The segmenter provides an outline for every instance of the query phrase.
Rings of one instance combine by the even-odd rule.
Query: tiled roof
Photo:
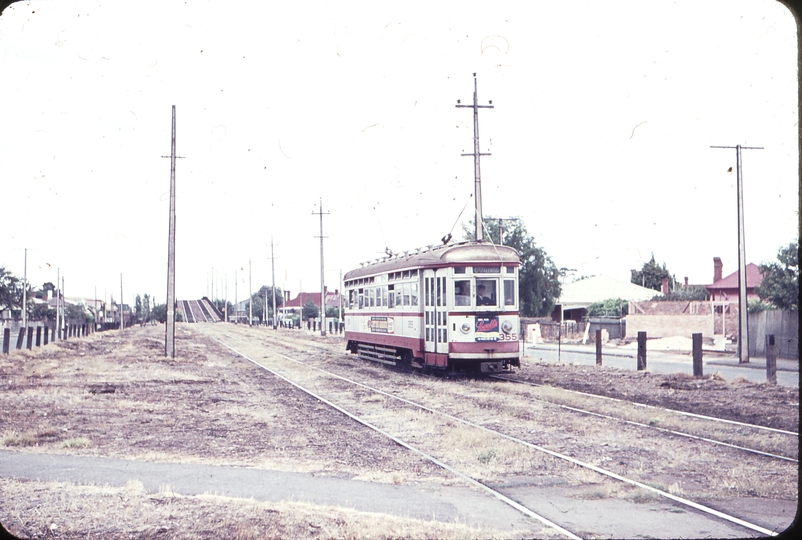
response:
[[[738,284],[739,272],[737,271],[709,285],[706,286],[708,290],[713,289],[738,289]],[[746,282],[747,288],[756,288],[761,284],[763,277],[757,265],[753,263],[746,264]]]

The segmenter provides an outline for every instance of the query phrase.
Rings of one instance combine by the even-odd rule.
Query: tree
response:
[[[272,299],[273,291],[272,287],[264,285],[256,292],[252,295],[251,300],[253,303],[253,316],[261,321],[265,321],[268,318],[274,318],[273,316]],[[276,288],[276,307],[277,309],[283,305],[283,294],[280,288]],[[265,298],[267,298],[267,317],[265,317]],[[246,304],[246,310],[249,308]]]
[[[687,286],[674,291],[672,291],[665,295],[657,295],[651,299],[653,301],[701,301],[709,299],[709,294],[706,288],[702,286]]]
[[[151,311],[151,317],[161,323],[165,323],[167,318],[167,308],[166,304],[161,304],[159,305],[154,305]],[[175,312],[176,322],[183,322],[183,317],[180,311],[176,310]]]
[[[135,311],[136,321],[138,322],[143,320],[143,305],[141,296],[138,293],[135,298]]]
[[[17,308],[21,308],[22,291],[21,286],[21,280],[5,269],[5,267],[0,266],[0,310]]]
[[[302,316],[303,320],[307,320],[310,318],[316,318],[319,316],[320,312],[319,308],[315,305],[311,299],[307,299],[303,306],[302,311]]]
[[[777,256],[778,262],[764,263],[759,266],[763,278],[760,286],[756,288],[756,292],[761,299],[767,301],[778,309],[798,311],[799,293],[798,242],[792,242],[786,247],[780,249]]]
[[[69,321],[77,321],[80,323],[84,323],[89,322],[90,318],[87,314],[85,308],[84,304],[68,304],[65,309],[65,318]]]
[[[529,317],[549,315],[553,309],[561,291],[559,279],[559,270],[546,252],[535,244],[534,240],[528,233],[522,220],[516,218],[511,220],[503,220],[504,231],[503,244],[515,248],[520,257],[521,265],[519,269],[519,295],[520,315]],[[484,220],[487,233],[487,239],[495,243],[499,243],[499,221],[491,216]],[[473,219],[469,228],[464,226],[464,234],[466,238],[471,240],[475,239],[475,228]]]
[[[621,317],[628,314],[628,301],[620,298],[616,298],[614,299],[608,299],[603,301],[590,304],[587,309],[587,313],[588,317]]]
[[[663,278],[671,279],[671,274],[667,269],[665,263],[660,267],[655,261],[653,252],[650,261],[644,264],[641,271],[631,270],[631,283],[656,290],[661,292]]]

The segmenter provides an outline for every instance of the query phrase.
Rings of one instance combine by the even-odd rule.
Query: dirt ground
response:
[[[177,359],[163,357],[163,326],[114,331],[52,344],[32,351],[16,351],[0,357],[0,448],[19,451],[92,455],[154,461],[182,461],[283,470],[386,483],[446,483],[452,479],[445,471],[354,423],[237,356],[209,338],[192,331],[190,324],[177,326]],[[373,517],[332,512],[316,517],[316,509],[270,506],[261,503],[143,493],[137,485],[119,489],[51,485],[1,480],[0,492],[17,496],[13,506],[0,504],[0,524],[15,523],[17,533],[27,538],[129,537],[215,537],[235,521],[229,516],[258,514],[239,529],[238,537],[281,537],[293,530],[306,537],[362,537],[365,530],[376,531]],[[554,365],[525,361],[513,378],[795,431],[799,431],[799,389],[736,381],[728,383],[714,376],[698,380],[684,375],[669,376],[587,366]],[[459,527],[434,528],[429,522],[400,521],[387,531],[405,531],[404,537],[427,538],[484,537],[478,531]],[[342,337],[297,333],[292,338],[303,338],[310,346],[345,352]],[[136,529],[134,508],[147,508],[153,525]],[[117,513],[126,518],[112,529],[104,528],[104,516]],[[58,523],[44,510],[51,502],[60,509]],[[70,514],[81,524],[81,529],[64,529]],[[184,525],[184,529],[165,527],[166,522]],[[99,511],[86,517],[88,507]]]
[[[513,378],[539,384],[543,384],[688,412],[797,432],[799,431],[799,389],[763,383],[753,383],[739,377],[729,383],[713,374],[697,379],[687,374],[666,375],[624,370],[608,367],[562,365],[525,361]]]

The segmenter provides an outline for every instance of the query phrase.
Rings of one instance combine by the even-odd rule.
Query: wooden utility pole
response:
[[[61,320],[61,302],[60,271],[60,267],[58,267],[57,270],[56,295],[57,299],[56,306],[56,332],[54,337],[54,341],[57,341],[61,339],[61,328],[60,324]]]
[[[23,301],[22,305],[23,319],[23,328],[27,328],[27,248],[24,248],[24,266],[23,289]]]
[[[271,234],[271,263],[272,285],[272,297],[273,319],[273,324],[272,326],[274,330],[277,328],[277,317],[275,277],[275,262],[274,251],[273,238]]]
[[[322,197],[320,200],[320,207],[319,212],[313,212],[313,214],[319,214],[320,218],[320,280],[321,286],[320,301],[321,323],[321,336],[326,336],[326,330],[325,299],[324,270],[324,262],[323,239],[325,238],[323,234],[323,218],[324,212],[322,210]],[[324,213],[329,214],[329,212]]]
[[[124,329],[124,312],[123,307],[124,303],[123,288],[123,276],[121,272],[120,279],[120,287],[121,291],[120,298],[120,330]]]
[[[743,190],[741,166],[741,149],[763,149],[763,147],[746,147],[737,145],[735,146],[711,146],[711,148],[719,148],[736,149],[737,191],[738,223],[738,276],[739,298],[738,302],[739,316],[738,351],[739,363],[749,363],[748,340],[748,309],[746,295],[747,291],[744,233]]]
[[[168,252],[167,292],[166,315],[165,356],[175,358],[175,307],[176,303],[175,296],[175,228],[176,224],[175,203],[175,177],[176,159],[180,158],[176,154],[176,107],[172,105],[171,156],[161,156],[165,158],[169,157],[171,161],[170,188],[169,215]]]
[[[519,219],[517,218],[497,218],[499,231],[499,245],[504,245],[503,242],[503,233],[504,235],[503,222],[506,221],[514,221]]]
[[[458,99],[456,107],[469,108],[473,108],[474,134],[474,149],[473,153],[461,153],[462,156],[474,156],[475,182],[475,235],[477,241],[483,241],[482,212],[481,185],[480,164],[480,156],[485,155],[492,155],[489,153],[480,153],[479,142],[479,135],[478,112],[478,108],[493,108],[491,99],[488,105],[478,105],[477,90],[476,73],[473,73],[475,85],[472,105],[462,105]]]
[[[249,258],[249,326],[252,326],[253,319],[252,300],[253,302],[252,293],[251,269],[251,261]]]

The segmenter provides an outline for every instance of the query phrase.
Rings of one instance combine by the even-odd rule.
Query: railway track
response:
[[[645,429],[667,433],[675,436],[699,440],[713,445],[717,445],[788,462],[798,463],[798,432],[692,413],[675,409],[661,407],[570,389],[555,388],[526,381],[516,380],[507,375],[489,375],[491,379],[543,389],[544,393],[538,396],[527,393],[519,394],[522,398],[551,403],[565,410],[600,417]],[[609,414],[611,407],[580,407],[565,394],[623,405],[611,410],[616,414]],[[327,345],[301,340],[295,346],[305,350],[312,348],[334,354],[343,352]],[[269,340],[276,346],[287,347],[286,335],[280,340]],[[743,441],[750,438],[759,448],[746,446]],[[662,415],[657,426],[654,414]],[[722,423],[726,428],[717,426]],[[713,437],[711,432],[718,436]]]
[[[416,414],[428,414],[427,424],[432,423],[432,418],[438,417],[436,432],[443,433],[457,425],[495,440],[494,444],[498,447],[498,440],[504,440],[508,447],[498,452],[521,452],[522,448],[548,457],[549,465],[561,474],[570,475],[572,468],[579,467],[612,480],[706,514],[763,535],[775,534],[770,529],[681,496],[647,483],[641,478],[630,478],[592,462],[599,459],[579,459],[564,451],[547,448],[548,444],[532,442],[532,434],[510,433],[510,430],[491,427],[494,417],[482,413],[482,405],[457,411],[445,410],[443,406],[427,404],[412,398],[420,393],[417,383],[405,385],[403,398],[398,389],[389,391],[378,388],[375,382],[361,382],[320,367],[337,359],[342,360],[342,352],[333,352],[329,346],[312,345],[308,342],[296,342],[283,336],[281,343],[263,335],[255,346],[252,336],[236,335],[230,332],[221,332],[216,340],[241,356],[271,372],[352,418],[390,438],[402,446],[418,453],[474,485],[492,493],[501,500],[507,497],[497,489],[493,489],[483,472],[454,459],[453,453],[444,452],[426,440],[428,435],[387,420],[376,407],[365,407],[366,403],[383,403],[378,409],[389,407],[402,410],[401,417],[410,420]],[[530,509],[523,507],[520,511],[571,538],[576,536],[569,531]],[[296,358],[300,354],[306,354],[311,348],[334,357],[312,363]],[[264,352],[269,353],[261,359],[250,358]],[[276,352],[276,348],[286,351],[293,355]],[[411,376],[405,375],[408,383]]]

